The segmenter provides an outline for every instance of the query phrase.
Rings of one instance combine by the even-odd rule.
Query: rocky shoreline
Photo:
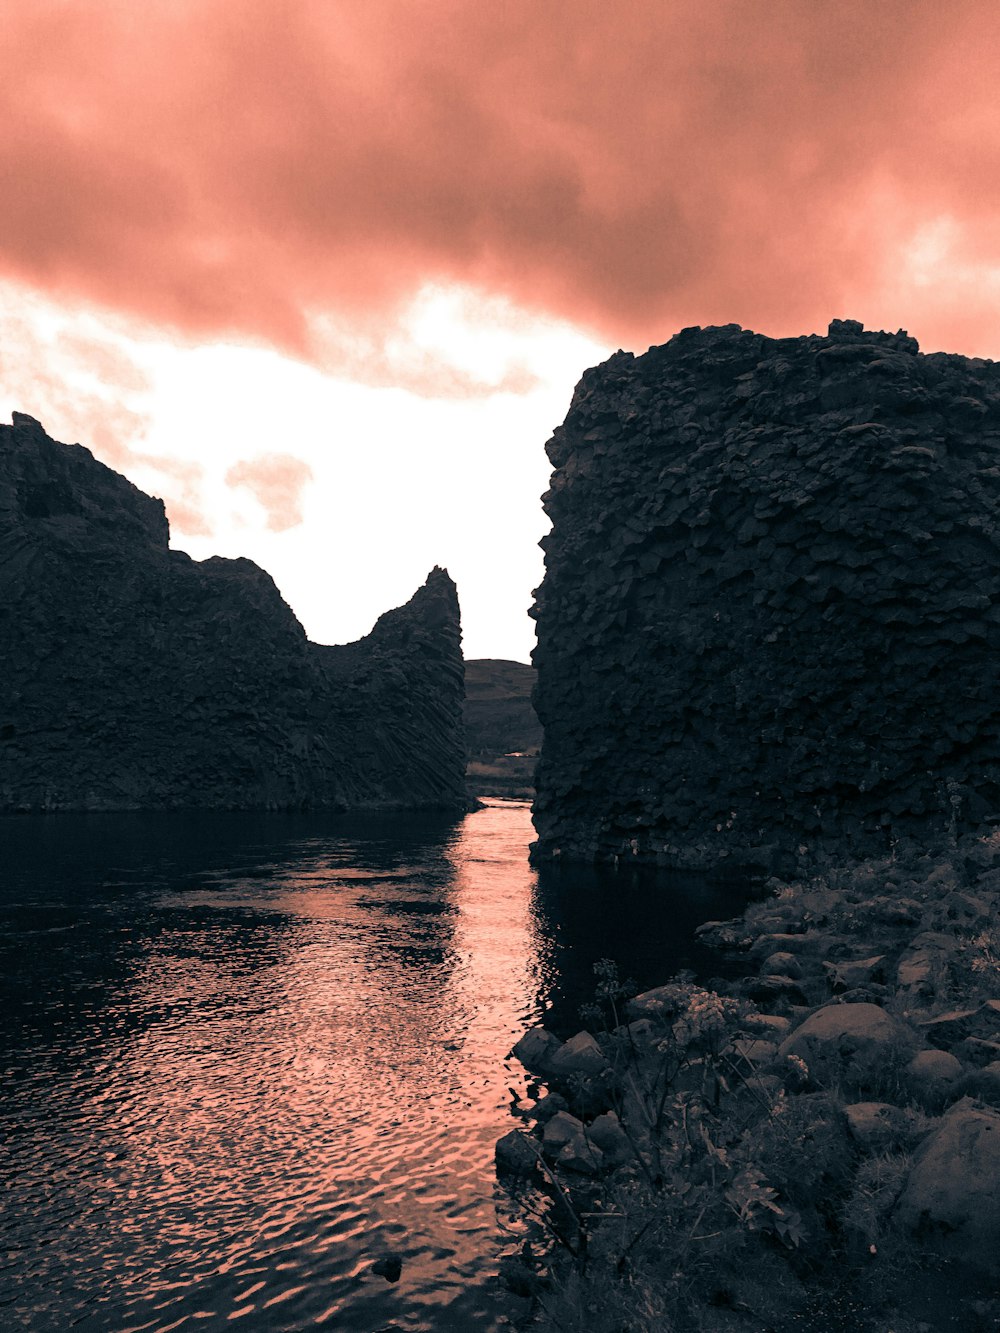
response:
[[[540,1219],[552,1242],[545,1260],[526,1252],[505,1258],[500,1276],[518,1296],[524,1326],[557,1329],[842,1329],[922,1333],[939,1328],[995,1329],[1000,1317],[995,1285],[1000,1274],[1000,864],[1000,834],[964,838],[930,853],[910,849],[796,882],[767,881],[767,896],[732,921],[705,923],[698,934],[746,975],[696,986],[689,974],[634,997],[609,962],[598,971],[597,1004],[586,1029],[564,1042],[539,1027],[525,1034],[512,1053],[538,1078],[539,1099],[524,1109],[529,1127],[512,1131],[497,1144],[498,1174]]]

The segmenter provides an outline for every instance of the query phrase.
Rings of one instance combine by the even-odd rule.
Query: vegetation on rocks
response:
[[[504,1278],[521,1295],[526,1326],[579,1333],[799,1329],[913,1333],[930,1329],[994,1329],[1000,1319],[996,1283],[1000,1270],[1000,939],[1000,835],[959,839],[933,855],[897,848],[892,855],[794,883],[770,881],[767,896],[734,921],[707,923],[700,935],[744,965],[744,976],[702,986],[686,975],[636,997],[609,960],[598,967],[596,1005],[584,1015],[589,1027],[566,1044],[536,1028],[514,1048],[546,1093],[525,1110],[531,1127],[508,1135],[497,1155],[501,1175],[550,1238],[542,1259],[529,1252],[505,1260]]]

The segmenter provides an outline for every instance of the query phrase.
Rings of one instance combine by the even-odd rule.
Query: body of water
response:
[[[541,1021],[568,1035],[593,988],[592,963],[610,955],[640,986],[660,981],[679,967],[704,965],[690,937],[696,922],[740,910],[738,891],[620,879],[613,885],[567,870],[542,881],[526,861],[532,832],[526,804],[496,801],[465,817],[202,814],[59,816],[0,820],[0,1327],[15,1330],[268,1330],[490,1330],[503,1327],[502,1306],[488,1279],[519,1225],[493,1175],[493,1144],[512,1124],[511,1107],[524,1090],[525,1074],[507,1053],[526,1027]],[[396,1284],[372,1273],[372,1263],[389,1251],[403,1257]]]

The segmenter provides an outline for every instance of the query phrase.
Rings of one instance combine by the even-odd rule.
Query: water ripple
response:
[[[150,864],[147,882],[131,867],[98,878],[88,901],[58,900],[67,876],[50,876],[47,891],[23,882],[7,887],[0,910],[0,955],[21,960],[11,971],[0,1049],[4,1094],[0,1128],[0,1174],[7,1204],[0,1222],[0,1321],[10,1329],[270,1329],[496,1329],[501,1310],[484,1282],[499,1249],[492,1167],[492,1142],[509,1124],[506,1055],[521,1019],[538,1002],[530,906],[533,878],[524,857],[530,827],[524,807],[498,806],[431,836],[365,838],[315,837],[282,846],[280,855],[188,872]],[[371,1273],[371,1261],[390,1249],[403,1256],[403,1277],[393,1286]],[[487,901],[476,875],[482,865],[494,866]]]
[[[517,1219],[493,1178],[493,1148],[525,1086],[523,1070],[506,1056],[523,1028],[541,1018],[567,1027],[589,989],[593,959],[615,951],[639,980],[690,961],[676,950],[678,903],[658,892],[607,912],[607,897],[574,883],[543,890],[526,860],[531,824],[524,804],[497,802],[457,823],[436,817],[65,816],[0,823],[0,1077],[0,1190],[0,1328],[33,1331],[303,1330],[495,1330],[504,1326],[501,1306],[487,1281]],[[403,1275],[395,1285],[372,1273],[372,1262],[389,1250],[402,1255]],[[705,901],[692,919],[726,912]]]

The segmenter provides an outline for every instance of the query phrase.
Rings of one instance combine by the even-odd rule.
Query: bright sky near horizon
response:
[[[836,316],[913,333],[925,347],[1000,358],[1000,32],[994,0],[844,0],[820,7],[797,0],[508,0],[494,5],[442,0],[6,0],[0,39],[0,418],[26,410],[59,439],[79,442],[166,502],[175,544],[197,556],[246,554],[268,569],[314,640],[343,641],[364,635],[381,612],[408,599],[433,564],[446,564],[459,585],[467,656],[529,657],[534,631],[525,611],[540,577],[546,437],[565,414],[578,375],[621,345],[640,351],[690,324],[738,322],[775,336],[820,331]]]

